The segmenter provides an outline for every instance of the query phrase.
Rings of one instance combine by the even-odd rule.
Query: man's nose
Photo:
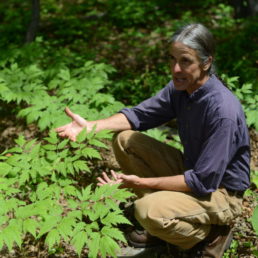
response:
[[[181,68],[178,62],[176,62],[172,68],[172,71],[175,73],[181,72]]]

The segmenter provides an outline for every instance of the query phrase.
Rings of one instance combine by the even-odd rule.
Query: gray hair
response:
[[[215,42],[212,34],[204,25],[200,24],[191,24],[184,26],[174,33],[169,43],[180,42],[187,46],[188,47],[196,51],[202,63],[204,64],[208,61],[210,56],[214,59],[215,47]],[[210,75],[215,73],[215,65],[213,60],[208,72]]]

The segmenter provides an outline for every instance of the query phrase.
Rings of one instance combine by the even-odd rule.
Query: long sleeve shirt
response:
[[[184,164],[186,168],[184,175],[186,184],[190,187],[195,194],[202,196],[214,191],[219,187],[224,187],[229,190],[234,191],[244,191],[249,187],[250,181],[249,175],[250,171],[249,165],[250,161],[250,149],[248,129],[246,125],[244,113],[240,103],[230,90],[226,88],[216,76],[212,75],[205,84],[195,91],[190,95],[185,91],[180,91],[175,89],[172,80],[155,96],[148,99],[133,108],[124,108],[120,112],[124,114],[131,124],[134,130],[145,130],[156,127],[174,118],[177,118],[179,135],[184,148]]]

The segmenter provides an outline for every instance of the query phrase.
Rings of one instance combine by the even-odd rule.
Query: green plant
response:
[[[254,93],[253,85],[250,83],[246,83],[241,86],[239,84],[239,77],[235,76],[233,77],[229,77],[223,73],[222,78],[225,82],[226,82],[227,86],[231,89],[238,98],[240,101],[243,107],[246,116],[247,124],[250,128],[252,126],[258,130],[258,116],[257,112],[258,106],[258,95]]]
[[[19,67],[16,63],[11,64],[10,68],[6,67],[0,72],[0,95],[2,99],[7,102],[13,101],[18,104],[23,103],[17,116],[22,117],[26,117],[27,123],[36,122],[41,130],[47,129],[59,126],[68,122],[69,120],[63,112],[66,106],[70,106],[73,111],[78,113],[90,120],[93,120],[113,114],[123,107],[122,103],[116,101],[111,95],[100,92],[108,82],[109,83],[107,75],[115,69],[105,64],[98,64],[88,61],[81,68],[70,70],[67,68],[59,68],[49,79],[49,70],[44,71],[34,64],[23,68]],[[15,72],[16,76],[12,76]]]
[[[169,136],[168,130],[163,128],[153,128],[155,129],[150,129],[144,132],[143,133],[157,140],[165,143],[173,147],[179,149],[177,150],[183,151],[183,146],[180,139],[179,135],[175,134],[174,134],[171,136]]]
[[[253,214],[251,218],[251,222],[254,229],[257,235],[258,235],[258,205],[256,205],[255,210],[254,208]]]
[[[52,131],[45,141],[39,144],[36,140],[27,141],[21,136],[16,140],[17,146],[5,151],[0,157],[0,242],[0,250],[5,244],[10,251],[16,244],[20,249],[27,233],[37,241],[44,241],[50,252],[55,248],[62,246],[63,242],[72,245],[77,254],[81,254],[83,248],[87,248],[89,257],[95,257],[99,254],[103,257],[111,256],[116,258],[116,253],[119,248],[117,241],[127,242],[117,226],[122,223],[131,224],[123,215],[118,203],[124,203],[132,194],[124,189],[119,189],[117,185],[106,185],[93,189],[92,185],[83,186],[80,182],[88,173],[93,177],[90,167],[90,160],[102,157],[94,146],[101,147],[106,147],[100,140],[104,138],[110,138],[110,134],[105,131],[98,133],[92,132],[87,134],[84,130],[77,138],[77,142],[70,142],[66,139],[60,141]]]

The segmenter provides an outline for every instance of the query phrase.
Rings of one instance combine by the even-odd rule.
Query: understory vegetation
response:
[[[0,2],[0,113],[3,120],[9,120],[26,128],[33,124],[35,132],[31,138],[22,133],[19,137],[13,137],[11,144],[0,145],[0,250],[6,255],[14,252],[25,258],[28,252],[26,245],[43,248],[48,256],[58,257],[72,247],[68,254],[89,257],[116,257],[120,248],[127,244],[121,228],[132,223],[124,214],[125,203],[134,196],[129,190],[121,189],[117,186],[96,187],[96,177],[102,172],[98,163],[103,157],[101,153],[109,148],[106,143],[112,138],[111,132],[105,131],[87,133],[83,131],[74,142],[59,139],[52,129],[71,121],[64,113],[65,106],[89,120],[94,120],[112,115],[125,106],[132,106],[153,95],[168,83],[171,78],[168,65],[168,41],[173,32],[182,25],[192,22],[204,23],[214,33],[217,43],[217,54],[216,59],[217,73],[242,103],[250,132],[254,135],[258,135],[258,82],[257,78],[258,58],[258,29],[257,14],[247,10],[251,1],[243,1],[244,14],[239,11],[239,6],[233,5],[235,1],[207,0],[186,1],[156,0],[108,0],[58,0],[30,1],[10,0]],[[239,231],[225,257],[239,257],[239,252],[250,257],[258,256],[256,239],[258,232],[258,208],[257,204],[258,170],[258,141],[252,151],[251,186],[246,193],[246,199],[253,202],[245,221],[250,228],[250,238]],[[145,132],[155,138],[183,150],[176,129],[176,120],[163,127]],[[240,245],[241,237],[245,237],[245,249]],[[0,125],[1,134],[6,128],[4,125]]]

